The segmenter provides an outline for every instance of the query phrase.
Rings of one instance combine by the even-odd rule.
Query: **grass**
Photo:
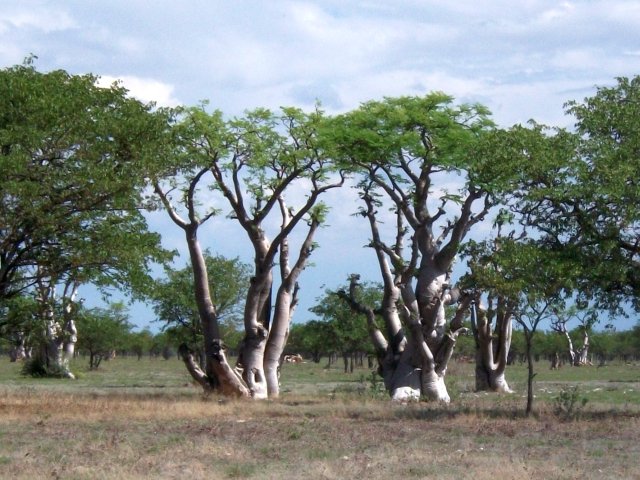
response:
[[[517,364],[507,374],[515,395],[499,396],[473,392],[473,364],[452,364],[447,381],[454,396],[451,406],[427,404],[396,405],[370,391],[371,381],[367,369],[344,375],[338,366],[330,369],[311,363],[283,366],[281,399],[265,402],[238,402],[212,396],[205,398],[193,384],[178,360],[116,358],[94,373],[84,370],[84,359],[72,366],[81,376],[77,381],[22,378],[17,365],[0,360],[0,478],[68,478],[72,479],[183,478],[386,478],[390,477],[503,479],[520,478],[639,478],[640,430],[640,367],[631,365],[569,368],[549,372],[547,364],[537,365],[536,417],[523,418],[526,370]],[[554,414],[554,400],[562,390],[577,385],[579,394],[589,400],[580,415],[568,419]]]

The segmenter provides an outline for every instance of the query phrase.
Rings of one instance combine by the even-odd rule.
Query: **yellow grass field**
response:
[[[191,382],[179,361],[118,359],[106,363],[99,372],[82,372],[81,362],[74,368],[81,373],[79,380],[27,379],[19,376],[19,366],[4,360],[0,363],[0,478],[123,479],[133,478],[380,479],[398,478],[477,479],[583,479],[640,478],[640,445],[639,368],[635,365],[576,371],[567,367],[563,373],[541,371],[535,417],[523,418],[524,402],[521,389],[522,367],[514,367],[512,383],[520,392],[509,396],[477,394],[471,390],[473,365],[453,365],[450,381],[455,398],[450,406],[427,404],[396,405],[374,390],[366,369],[346,376],[338,368],[324,369],[325,364],[284,365],[282,374],[283,394],[279,400],[264,402],[231,401],[215,396],[205,398]],[[556,413],[558,393],[565,385],[578,385],[588,400],[584,407],[577,407],[570,418]]]

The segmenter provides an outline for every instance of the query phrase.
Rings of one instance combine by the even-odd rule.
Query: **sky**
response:
[[[571,126],[571,118],[564,115],[563,103],[593,95],[597,86],[613,85],[616,77],[640,74],[640,2],[619,0],[551,1],[410,0],[386,1],[311,0],[301,1],[137,0],[0,0],[0,69],[18,64],[31,54],[38,56],[36,67],[40,70],[64,69],[75,74],[94,73],[107,84],[119,78],[134,97],[166,106],[194,105],[205,99],[229,116],[240,115],[249,108],[295,106],[310,110],[318,100],[329,114],[354,109],[362,102],[387,96],[420,95],[439,90],[454,96],[457,102],[479,102],[490,108],[498,125],[506,127],[533,119],[550,125]],[[368,240],[367,225],[349,214],[356,210],[356,195],[351,189],[342,189],[329,199],[334,207],[326,227],[316,236],[320,246],[301,279],[301,300],[294,321],[304,321],[313,317],[308,311],[325,287],[333,288],[344,282],[351,272],[364,272],[364,278],[376,281],[374,252],[362,247]],[[221,219],[214,219],[202,243],[218,253],[250,259],[244,237]],[[149,215],[150,228],[163,233],[163,245],[184,252],[179,262],[186,262],[182,238],[161,212]],[[131,308],[133,323],[157,329],[151,308],[138,303]],[[89,304],[100,304],[99,296],[90,289],[83,290]]]

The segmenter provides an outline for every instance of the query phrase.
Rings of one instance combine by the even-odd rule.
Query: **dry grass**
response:
[[[133,478],[179,478],[334,479],[365,478],[369,480],[395,478],[553,479],[640,478],[640,413],[636,403],[588,407],[577,420],[562,422],[552,413],[552,404],[540,399],[536,418],[522,418],[523,403],[521,396],[497,397],[464,393],[464,383],[454,405],[448,407],[428,404],[394,405],[387,400],[357,393],[362,382],[348,381],[323,370],[298,371],[294,383],[309,385],[309,379],[323,384],[322,394],[285,394],[276,402],[235,402],[215,397],[203,398],[197,389],[187,384],[183,370],[171,363],[139,363],[110,364],[101,372],[88,374],[75,383],[24,380],[7,371],[0,373],[0,478],[128,479]],[[468,382],[468,371],[460,370],[461,382]],[[345,387],[331,392],[331,383]]]

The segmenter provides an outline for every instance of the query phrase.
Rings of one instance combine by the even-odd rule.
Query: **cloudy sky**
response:
[[[563,127],[572,123],[563,113],[563,102],[591,95],[596,85],[613,84],[615,77],[640,74],[640,2],[619,0],[552,1],[538,0],[507,1],[449,0],[348,1],[320,0],[299,1],[139,0],[0,0],[0,67],[21,63],[28,54],[39,56],[36,65],[41,70],[62,68],[74,73],[94,73],[109,81],[120,78],[135,97],[165,105],[194,104],[205,98],[228,115],[240,115],[245,109],[291,105],[310,108],[318,99],[329,113],[355,108],[360,102],[385,96],[418,95],[439,89],[454,96],[460,102],[481,102],[490,108],[498,125],[508,126],[531,119]],[[336,249],[317,250],[316,267],[303,275],[303,298],[296,320],[310,318],[306,310],[321,292],[321,285],[334,286],[345,279],[347,274],[371,264],[373,254],[359,247],[366,242],[366,230],[355,226],[351,234],[358,249],[338,261]],[[317,240],[339,240],[336,225],[356,222],[335,217]],[[149,323],[153,313],[138,305],[135,321],[142,325]],[[228,246],[211,243],[210,247],[226,255],[241,255]],[[150,224],[164,230],[162,217],[153,217]],[[178,235],[164,240],[170,247],[179,242]]]

